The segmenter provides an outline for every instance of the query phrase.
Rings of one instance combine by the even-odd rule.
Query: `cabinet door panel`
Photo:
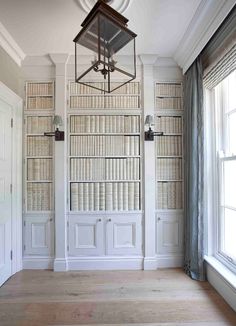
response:
[[[172,253],[180,253],[182,252],[183,242],[183,219],[182,215],[171,215],[169,216],[159,216],[156,221],[156,228],[157,246],[156,250],[157,254]]]
[[[90,255],[88,256],[95,255],[104,255],[104,241],[103,222],[102,218],[95,216],[69,216],[69,253],[71,256],[86,255],[84,256]]]
[[[126,216],[113,216],[110,218],[106,218],[106,233],[107,255],[136,255],[142,253],[141,242],[141,217],[137,216]]]
[[[52,218],[45,216],[34,216],[30,217],[26,216],[25,219],[25,248],[24,255],[30,255],[51,256],[53,253],[53,238],[54,224]]]

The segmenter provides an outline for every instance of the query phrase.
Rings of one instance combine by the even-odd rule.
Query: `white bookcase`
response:
[[[53,158],[54,148],[54,141],[52,137],[45,137],[44,132],[53,131],[54,101],[54,81],[33,81],[31,82],[26,82],[25,89],[24,131],[25,138],[24,157],[24,250],[24,256],[38,256],[49,257],[53,255],[54,231],[54,184],[53,180],[54,172],[54,162]]]
[[[140,84],[136,82],[126,84],[111,95],[104,95],[98,90],[70,82],[69,87],[69,116],[68,120],[69,156],[69,169],[68,173],[69,179],[68,189],[69,195],[68,205],[69,213],[69,255],[73,256],[88,255],[120,255],[141,254],[141,190],[141,151],[140,132],[141,128],[140,95]]]
[[[181,253],[183,242],[183,118],[182,95],[182,84],[177,82],[171,82],[159,83],[155,83],[155,98],[156,102],[155,117],[155,130],[159,132],[163,132],[163,136],[156,138],[156,196],[156,207],[157,211],[156,226],[157,246],[156,250],[157,254]]]

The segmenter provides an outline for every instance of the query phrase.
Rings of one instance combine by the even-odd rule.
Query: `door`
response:
[[[69,256],[100,256],[104,254],[104,245],[103,218],[95,216],[81,216],[73,215],[69,217]]]
[[[11,208],[12,204],[11,191],[11,174],[12,138],[11,120],[12,114],[11,107],[1,100],[0,101],[0,287],[11,275],[11,232],[11,216],[12,212]]]
[[[113,215],[109,218],[107,218],[106,223],[106,235],[107,255],[142,255],[142,243],[141,220],[142,216],[130,215],[125,215],[125,214],[121,216],[117,216]]]

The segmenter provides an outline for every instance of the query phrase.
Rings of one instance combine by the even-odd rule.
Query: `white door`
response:
[[[126,215],[118,216],[112,215],[111,217],[106,219],[106,249],[108,255],[142,255],[142,241],[141,220],[141,216],[131,215]]]
[[[11,107],[1,100],[0,101],[0,287],[11,275],[11,219],[11,204],[12,200],[11,195],[11,173],[12,139],[11,118],[12,114]]]
[[[104,254],[104,243],[103,218],[95,216],[81,216],[73,215],[69,217],[69,256],[100,256]]]

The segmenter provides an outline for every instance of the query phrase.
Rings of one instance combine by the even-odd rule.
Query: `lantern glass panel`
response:
[[[91,82],[96,82],[96,87],[105,92],[111,92],[126,83],[134,79],[136,74],[135,51],[135,38],[132,33],[115,21],[111,20],[101,13],[98,13],[89,25],[83,30],[81,32],[76,42],[76,51],[77,59],[76,78],[77,82],[91,86]]]

